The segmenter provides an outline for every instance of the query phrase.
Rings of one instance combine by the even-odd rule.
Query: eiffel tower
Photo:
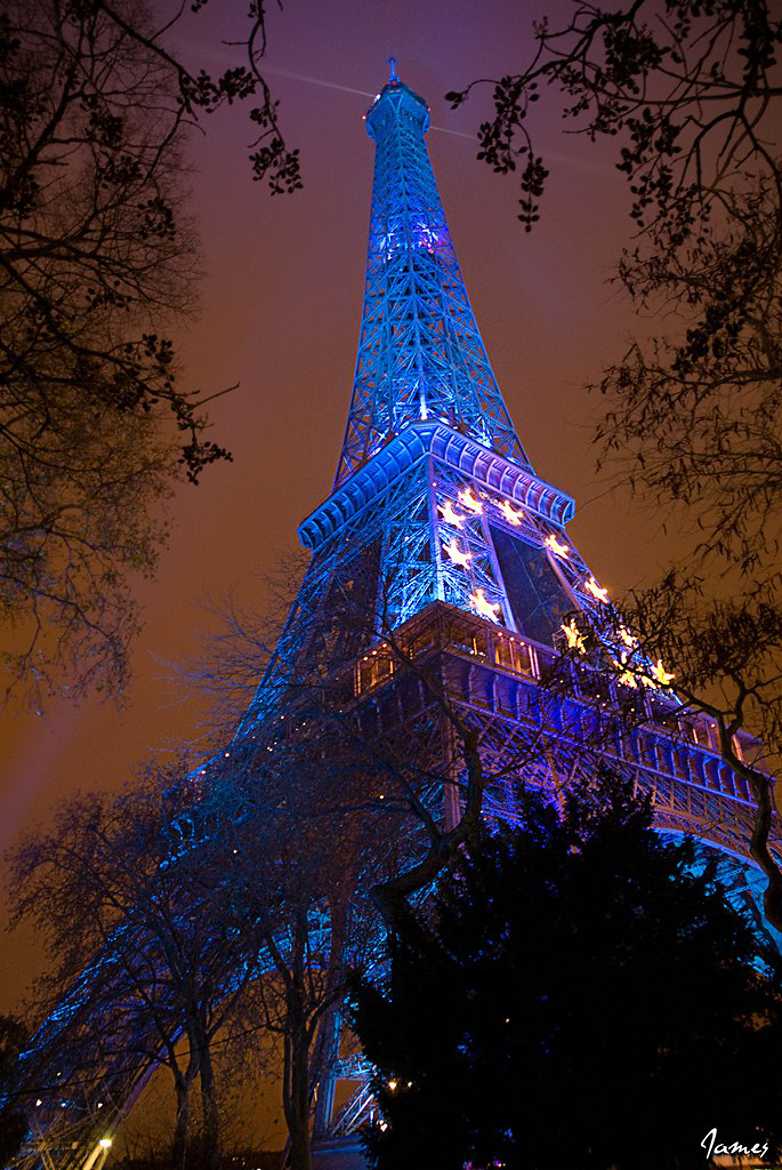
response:
[[[544,745],[523,778],[527,783],[560,784],[596,728],[605,727],[599,753],[614,767],[628,770],[653,799],[656,826],[663,832],[691,834],[722,853],[746,862],[747,891],[754,892],[759,876],[748,857],[754,806],[747,782],[721,760],[716,730],[706,717],[683,713],[662,663],[647,665],[644,687],[627,670],[625,679],[589,669],[573,670],[569,693],[548,692],[543,683],[565,644],[578,649],[585,628],[598,627],[611,600],[566,533],[575,508],[569,495],[538,477],[510,419],[470,305],[426,147],[429,113],[426,102],[399,79],[393,59],[389,78],[366,115],[366,128],[376,147],[365,290],[354,385],[333,491],[301,524],[298,532],[312,559],[271,660],[233,742],[263,733],[310,674],[347,676],[353,700],[369,709],[375,728],[398,727],[411,712],[399,699],[405,671],[387,636],[408,660],[436,655],[449,698],[480,735],[484,756],[499,759],[533,731]],[[351,1138],[372,1106],[358,1066],[335,1058],[319,1090],[320,1165],[355,1148]],[[46,1067],[88,998],[89,970],[35,1037],[27,1056],[31,1067]],[[513,788],[486,792],[487,815],[514,819]],[[334,1084],[340,1075],[357,1083],[346,1105],[334,1111]],[[62,1079],[52,1090],[65,1101],[46,1123],[54,1132],[71,1105]],[[454,823],[461,814],[456,786],[442,805],[442,816]],[[610,718],[631,693],[637,717],[630,722]],[[345,593],[366,622],[343,621]],[[144,1082],[143,1068],[128,1083],[128,1102]],[[82,1154],[58,1162],[64,1168],[81,1164]],[[615,653],[631,665],[628,647]]]

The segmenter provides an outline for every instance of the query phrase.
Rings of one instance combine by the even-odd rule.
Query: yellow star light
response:
[[[455,539],[451,539],[450,542],[444,545],[444,549],[452,562],[457,566],[463,568],[467,568],[472,557],[471,552],[460,549]]]
[[[544,544],[555,554],[560,557],[567,558],[569,550],[569,546],[560,542],[554,534],[551,534],[545,538]]]
[[[482,514],[483,506],[479,499],[474,494],[471,488],[467,488],[458,493],[458,500],[465,509],[476,515]]]
[[[502,500],[499,505],[499,508],[507,522],[514,526],[520,526],[524,514],[522,510],[515,508],[508,500]]]
[[[617,676],[618,683],[625,686],[633,689],[637,689],[638,683],[636,677],[628,665],[628,655],[622,654],[619,661],[612,659],[612,664],[616,667],[619,672]]]
[[[585,584],[585,590],[595,599],[605,604],[609,604],[608,590],[604,587],[599,586],[594,576],[590,576]]]
[[[624,645],[630,649],[635,649],[638,643],[636,638],[628,631],[626,627],[620,626],[618,632],[619,636]]]
[[[662,687],[668,687],[671,681],[675,678],[675,674],[667,672],[664,668],[660,658],[652,668],[652,675],[655,681]]]
[[[562,624],[560,628],[564,632],[569,649],[574,649],[583,654],[586,653],[586,644],[584,636],[578,628],[573,617],[568,624]]]
[[[443,521],[448,524],[457,527],[461,527],[464,517],[455,511],[453,505],[450,500],[446,500],[437,507]]]
[[[491,603],[486,596],[483,589],[478,588],[470,595],[470,599],[477,613],[481,616],[498,623],[500,622],[501,606],[499,603]]]

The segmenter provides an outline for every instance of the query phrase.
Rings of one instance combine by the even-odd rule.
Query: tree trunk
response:
[[[291,1170],[312,1170],[310,1123],[310,1091],[309,1046],[305,1019],[301,1018],[292,1022],[290,1034],[285,1046],[285,1060],[283,1102],[290,1140],[289,1163]]]
[[[206,1170],[217,1170],[219,1159],[219,1119],[214,1072],[208,1040],[203,1036],[200,1055],[200,1083],[203,1123],[203,1164]]]
[[[768,844],[772,823],[773,810],[771,782],[764,777],[759,777],[745,770],[748,775],[756,801],[756,811],[750,847],[751,856],[758,862],[766,877],[767,884],[764,896],[764,910],[767,919],[776,930],[782,932],[782,874]]]
[[[184,1170],[187,1158],[187,1148],[190,1114],[190,1092],[196,1071],[196,1063],[191,1059],[184,1074],[178,1068],[174,1073],[176,1100],[175,1124],[172,1141],[171,1154],[172,1165],[175,1170]]]

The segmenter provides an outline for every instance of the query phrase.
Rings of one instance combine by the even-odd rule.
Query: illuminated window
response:
[[[473,656],[486,657],[486,635],[483,629],[477,630],[467,623],[453,622],[448,630],[447,639],[449,644],[455,649]]]
[[[356,676],[356,694],[361,694],[387,681],[394,674],[395,664],[393,658],[385,654],[375,652],[364,656],[357,665]]]
[[[495,661],[498,666],[517,673],[532,674],[531,650],[526,644],[505,636],[499,636],[494,639]]]
[[[709,749],[713,748],[713,743],[710,725],[706,722],[702,720],[698,720],[690,724],[690,731],[694,742]]]

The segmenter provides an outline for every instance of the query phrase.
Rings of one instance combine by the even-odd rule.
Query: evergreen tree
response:
[[[355,991],[355,1027],[376,1070],[374,1086],[382,1116],[366,1135],[370,1154],[379,1170],[424,1166],[429,1170],[500,1167],[522,1170],[685,1170],[706,1165],[705,1136],[717,1126],[717,1142],[776,1147],[782,1137],[782,1077],[779,1070],[782,1018],[778,958],[761,952],[749,923],[728,903],[709,866],[697,867],[693,844],[667,842],[652,830],[649,805],[635,798],[625,780],[604,773],[568,792],[558,806],[534,791],[525,794],[523,827],[492,830],[440,881],[424,914],[412,911],[391,941],[388,988],[361,982]]]

